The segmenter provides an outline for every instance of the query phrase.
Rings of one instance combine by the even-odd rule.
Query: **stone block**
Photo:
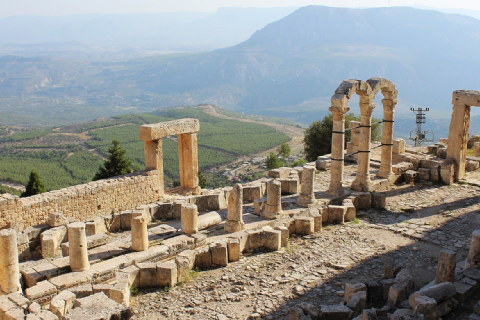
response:
[[[152,218],[157,220],[161,220],[172,219],[173,215],[173,204],[170,202],[157,202],[157,206],[153,208],[152,209]]]
[[[406,145],[406,143],[404,139],[394,139],[393,143],[393,147],[392,152],[395,154],[400,154],[405,153]]]
[[[380,284],[382,288],[382,300],[388,300],[390,288],[397,282],[395,279],[385,279],[380,281]]]
[[[400,303],[401,303],[407,299],[410,291],[410,284],[406,281],[399,281],[391,286],[389,290],[387,305],[392,307],[396,307],[400,305]]]
[[[41,250],[43,258],[51,258],[61,256],[61,251],[57,249],[59,249],[62,242],[67,239],[67,228],[64,226],[59,226],[46,231],[41,234]]]
[[[362,291],[352,294],[350,299],[346,305],[349,308],[353,311],[353,316],[357,315],[361,313],[364,308],[365,310],[367,299],[367,292],[365,291]]]
[[[35,285],[25,290],[25,296],[31,301],[36,302],[42,306],[48,304],[51,300],[57,293],[57,287],[45,279],[44,281],[39,282]]]
[[[391,166],[394,174],[399,175],[409,170],[413,170],[414,168],[414,167],[413,163],[404,161],[403,161]]]
[[[282,232],[279,230],[264,230],[261,235],[263,246],[269,250],[273,251],[277,251],[281,249],[282,245]]]
[[[316,169],[319,170],[323,170],[325,171],[331,168],[331,160],[316,160]]]
[[[377,301],[382,300],[382,287],[378,281],[371,281],[366,283],[367,289],[367,295],[368,301],[373,302]]]
[[[156,270],[157,268],[155,263],[137,263],[136,265],[139,269],[139,287],[143,288],[155,286],[157,281],[157,272]]]
[[[86,236],[90,236],[98,234],[103,234],[107,232],[104,219],[99,217],[93,220],[89,221],[86,222],[85,227]]]
[[[293,306],[295,307],[291,307],[289,311],[289,320],[299,320],[305,315],[303,310],[298,306]]]
[[[313,303],[305,302],[303,302],[298,305],[298,307],[300,307],[302,309],[305,315],[309,315],[311,318],[312,319],[318,319],[319,313],[320,313],[320,309],[316,307]]]
[[[322,305],[320,308],[319,318],[323,320],[340,320],[351,319],[353,315],[353,314],[352,310],[347,307],[343,305]]]
[[[208,247],[202,247],[195,249],[195,267],[197,267],[201,269],[201,270],[205,270],[211,268],[212,264],[212,257],[210,251]]]
[[[372,208],[383,209],[387,208],[386,207],[386,195],[385,193],[373,192],[372,194],[371,192],[372,200]]]
[[[441,303],[437,304],[438,315],[439,317],[443,317],[447,315],[459,306],[459,303],[454,298],[450,298]]]
[[[425,319],[423,315],[404,315],[392,314],[388,314],[388,320],[423,320]]]
[[[23,233],[18,233],[17,231],[17,243],[18,257],[19,261],[24,261],[31,258],[30,243],[27,235]]]
[[[437,158],[446,159],[447,157],[447,148],[440,148],[440,146],[437,150]]]
[[[160,263],[157,263],[157,277],[156,275],[157,283],[156,281],[157,286],[163,287],[168,286],[172,288],[177,284],[178,278],[177,266],[176,262],[172,260],[172,261]]]
[[[442,180],[441,179],[440,168],[436,169],[432,169],[430,173],[430,180],[434,182],[438,182]]]
[[[414,310],[415,314],[422,314],[426,320],[436,320],[438,319],[438,315],[437,304],[435,300],[435,299],[424,296],[419,296],[415,298],[416,306]]]
[[[289,230],[287,227],[281,226],[276,226],[275,229],[281,232],[281,245],[282,247],[286,247],[288,243],[289,234]]]
[[[266,203],[266,197],[258,199],[257,198],[254,202],[254,213],[258,215],[264,210]]]
[[[85,284],[69,288],[69,291],[73,293],[76,297],[77,299],[89,296],[93,294],[93,289],[92,284],[88,283],[86,284]]]
[[[418,179],[421,180],[429,181],[431,177],[431,173],[430,175],[431,170],[430,169],[420,168],[418,170]]]
[[[228,257],[228,261],[231,262],[235,262],[240,260],[241,253],[240,248],[240,240],[237,238],[230,238],[227,243]]]
[[[116,283],[111,285],[111,287],[109,291],[108,297],[118,303],[128,307],[130,304],[130,286],[128,283],[124,282],[118,282]]]
[[[121,304],[120,304],[109,298],[102,292],[87,297],[75,300],[74,304],[74,308],[69,311],[62,319],[65,320],[73,320],[96,319],[128,319],[131,317],[132,313],[131,309]]]
[[[167,246],[169,250],[168,249],[170,257],[171,256],[175,255],[180,252],[186,250],[190,250],[194,249],[196,245],[195,242],[197,238],[192,237],[185,235],[181,235],[171,238],[167,239],[163,241],[163,245]]]
[[[377,314],[375,309],[364,309],[360,318],[360,320],[378,320]]]
[[[63,214],[56,212],[48,214],[47,223],[50,227],[66,226],[68,224],[68,220],[67,219]]]
[[[344,199],[341,205],[346,207],[346,212],[344,217],[344,221],[347,222],[348,222],[352,221],[356,219],[356,209],[351,199]]]
[[[442,182],[448,185],[449,185],[455,182],[454,178],[455,164],[454,160],[450,159],[446,159],[446,160],[442,162],[441,167],[440,173]]]
[[[121,230],[125,231],[127,230],[131,230],[132,211],[133,210],[127,210],[119,212],[120,218],[120,222]]]
[[[178,135],[187,134],[198,133],[200,129],[200,124],[198,119],[185,118],[183,119],[175,120],[153,124],[148,124],[140,126],[139,135],[139,140],[150,141],[154,140],[158,140],[164,137],[172,135]]]
[[[217,266],[224,267],[228,265],[228,252],[227,245],[224,243],[216,243],[209,247],[211,252],[212,264],[213,264]]]
[[[296,217],[294,218],[295,228],[295,233],[301,235],[306,235],[313,234],[315,231],[315,225],[314,218],[312,217]]]
[[[4,296],[0,296],[0,316],[4,314],[10,310],[19,310],[23,313],[24,312],[23,309],[18,306],[5,295]]]
[[[370,209],[371,207],[371,193],[369,192],[354,192],[351,197],[353,198],[353,203],[356,209],[357,210]]]
[[[395,278],[397,275],[401,270],[401,265],[397,264],[395,261],[391,260],[388,260],[384,262],[384,273],[383,277],[384,279],[388,279]]]
[[[106,229],[109,232],[116,232],[121,230],[121,219],[119,213],[114,213],[111,215],[107,215],[103,216],[104,221]]]
[[[22,293],[18,292],[14,292],[7,295],[8,299],[14,303],[19,307],[25,310],[27,310],[30,303],[30,302]]]
[[[50,279],[50,278],[58,276],[60,274],[59,270],[60,269],[48,261],[44,260],[45,261],[33,266],[32,268],[40,274],[41,274],[43,279]]]
[[[343,224],[344,223],[344,219],[347,209],[345,206],[329,205],[328,208],[328,222],[331,223],[339,223]]]
[[[185,204],[187,200],[183,199],[178,199],[174,201],[173,200],[172,209],[172,218],[175,219],[180,219],[181,217],[181,210],[182,204]]]
[[[478,287],[478,285],[476,281],[470,279],[470,281],[459,282],[455,282],[454,284],[456,289],[456,294],[455,292],[454,298],[462,305],[471,297]],[[461,280],[468,279],[466,278],[465,278]]]
[[[178,257],[175,257],[175,261],[177,269],[177,281],[180,283],[187,282],[190,278],[190,262],[188,258],[180,256],[176,256]]]
[[[436,284],[444,282],[454,282],[455,278],[456,258],[456,253],[453,251],[444,249],[440,251],[438,264],[435,281]]]
[[[209,210],[222,210],[227,208],[227,202],[225,197],[225,193],[222,191],[216,191],[208,195],[208,206]]]
[[[403,173],[404,178],[406,183],[408,184],[412,183],[416,181],[418,177],[418,172],[413,170],[407,170],[407,171]]]
[[[58,290],[63,290],[83,284],[92,282],[92,276],[90,272],[73,272],[64,274],[51,279],[50,280],[51,283],[56,286]]]
[[[479,167],[479,162],[477,161],[468,160],[467,159],[465,168],[467,172],[474,171],[478,169]]]
[[[194,239],[194,247],[197,248],[206,245],[206,235],[199,233],[195,234],[192,234],[190,237]]]
[[[409,298],[410,307],[414,310],[416,305],[415,298],[418,296],[426,296],[435,299],[437,304],[442,302],[452,297],[456,294],[456,287],[453,283],[449,282],[446,282],[438,284],[423,289],[412,294]]]
[[[345,285],[344,302],[347,303],[348,303],[354,294],[358,292],[367,292],[367,286],[363,283],[348,283]]]
[[[33,287],[36,283],[45,279],[46,278],[32,268],[28,267],[21,270],[20,270],[23,279],[27,288]]]
[[[60,318],[68,312],[69,310],[73,308],[73,305],[76,298],[76,295],[70,291],[64,290],[51,300],[49,310],[53,313]]]
[[[178,257],[182,257],[188,259],[189,263],[189,270],[193,269],[194,268],[195,258],[195,251],[191,250],[185,250],[177,255]]]
[[[140,279],[140,270],[137,266],[133,265],[127,267],[122,269],[118,272],[117,271],[117,276],[121,273],[127,277],[129,285],[131,286],[133,285],[138,286]]]

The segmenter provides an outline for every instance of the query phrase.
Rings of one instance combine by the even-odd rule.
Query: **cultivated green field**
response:
[[[162,122],[183,118],[196,118],[200,120],[200,130],[198,137],[199,166],[201,171],[224,164],[236,161],[240,156],[245,156],[261,152],[275,147],[284,141],[289,141],[290,137],[264,124],[217,118],[207,114],[199,107],[166,109],[150,114],[134,114],[118,116],[109,119],[59,128],[24,131],[12,134],[6,134],[7,130],[0,131],[0,180],[26,184],[30,172],[34,167],[40,175],[47,189],[53,190],[90,181],[103,161],[100,156],[108,157],[108,149],[113,139],[117,139],[127,151],[126,156],[133,160],[133,165],[144,170],[144,159],[143,142],[138,139],[139,128],[141,124]],[[178,177],[178,148],[176,137],[163,138],[163,149],[165,179],[168,184]]]

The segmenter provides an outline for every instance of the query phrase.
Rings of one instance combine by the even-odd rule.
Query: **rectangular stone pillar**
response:
[[[374,102],[370,102],[368,96],[361,96],[360,99],[361,121],[360,132],[358,162],[358,169],[355,181],[352,184],[352,188],[358,191],[369,191],[368,188],[371,184],[370,173],[370,152],[371,130],[371,118],[372,112],[375,106]]]
[[[331,195],[343,195],[344,193],[343,187],[344,163],[344,154],[345,132],[345,115],[348,110],[349,109],[342,106],[349,101],[335,100],[332,97],[332,106],[329,110],[332,112],[333,118],[332,147],[331,158],[331,179],[329,188],[327,193]]]
[[[463,104],[454,104],[452,116],[449,131],[447,157],[455,160],[455,181],[464,177],[465,172],[466,152],[468,141],[468,134],[470,119],[470,106]]]
[[[164,183],[163,160],[163,153],[162,140],[161,139],[157,140],[144,140],[144,154],[145,170],[157,170],[159,187],[159,194],[162,195],[164,194]]]
[[[381,164],[380,169],[377,175],[379,177],[387,179],[391,178],[394,174],[392,170],[392,163],[393,155],[392,157],[393,147],[393,140],[394,112],[394,108],[396,104],[396,100],[383,99],[382,101],[384,109],[382,137],[381,158]]]
[[[178,134],[178,141],[179,165],[181,186],[188,189],[198,189],[198,156],[197,137],[197,133],[187,133],[185,134]]]

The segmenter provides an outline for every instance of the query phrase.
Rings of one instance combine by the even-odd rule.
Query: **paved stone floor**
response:
[[[399,185],[388,191],[386,210],[371,209],[357,212],[358,220],[344,225],[325,226],[322,231],[310,236],[291,238],[287,247],[278,252],[253,252],[245,254],[241,260],[224,268],[192,273],[192,280],[169,290],[150,289],[142,290],[131,299],[135,314],[134,319],[245,319],[250,318],[287,319],[290,307],[304,301],[320,304],[335,304],[343,302],[343,286],[354,279],[363,281],[379,279],[383,276],[383,264],[386,259],[392,259],[409,269],[415,280],[417,289],[434,279],[439,250],[446,248],[457,251],[457,261],[465,260],[467,254],[472,231],[480,228],[479,202],[480,188],[464,184],[448,186],[426,182],[420,182],[413,185]],[[328,188],[329,172],[319,172],[316,181],[316,191]],[[471,307],[467,306],[463,312],[454,313],[449,319],[468,319]],[[356,166],[347,166],[346,175],[353,174]]]

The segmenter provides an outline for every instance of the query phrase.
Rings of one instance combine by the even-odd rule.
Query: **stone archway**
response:
[[[455,160],[455,181],[464,177],[465,173],[466,153],[468,141],[468,135],[470,120],[470,110],[472,106],[480,107],[480,91],[466,90],[458,90],[453,92],[452,102],[453,106],[453,111],[449,129],[447,157]]]
[[[370,175],[370,150],[372,118],[372,113],[375,107],[374,99],[376,94],[381,91],[384,96],[382,102],[384,109],[384,126],[382,136],[382,164],[379,172],[377,176],[382,178],[389,179],[393,176],[392,168],[393,124],[394,108],[396,104],[397,92],[392,82],[386,79],[380,78],[372,78],[367,81],[357,80],[344,80],[337,89],[331,99],[331,106],[329,109],[333,115],[332,149],[331,180],[329,190],[326,192],[331,195],[340,195],[344,194],[343,185],[345,129],[345,115],[350,109],[348,105],[349,100],[354,93],[358,93],[360,100],[361,122],[359,127],[360,137],[358,155],[358,170],[356,178],[352,185],[352,189],[363,191],[371,191],[371,187],[372,183]]]
[[[167,136],[174,135],[178,136],[179,167],[180,171],[180,179],[181,187],[187,192],[197,194],[200,190],[198,178],[198,157],[197,134],[200,128],[199,120],[186,118],[178,120],[140,126],[139,139],[144,141],[145,170],[156,170],[159,177],[159,194],[164,195],[164,189],[163,156],[162,138]]]

